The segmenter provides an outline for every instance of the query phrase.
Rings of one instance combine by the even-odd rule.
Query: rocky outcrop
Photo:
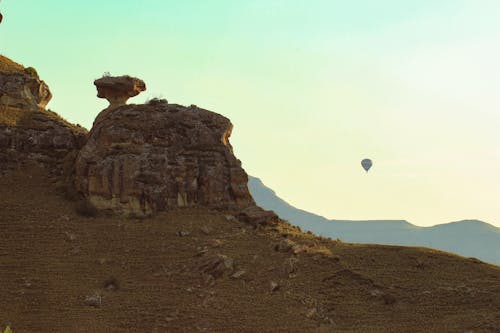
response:
[[[63,161],[69,153],[74,152],[82,146],[85,140],[86,132],[84,128],[70,124],[53,112],[44,109],[45,105],[50,101],[51,95],[49,88],[38,76],[33,68],[26,68],[0,55],[0,173],[16,168],[26,163],[35,163],[45,166],[49,166],[51,171],[55,173],[62,173]]]
[[[44,82],[40,80],[36,72],[33,68],[24,68],[21,70],[12,64],[9,64],[6,58],[0,56],[0,62],[4,62],[3,71],[0,67],[0,105],[9,107],[13,107],[28,110],[37,110],[40,108],[44,108],[50,100],[52,96],[48,87]]]
[[[229,139],[233,125],[228,119],[216,113],[196,107],[185,107],[160,100],[153,100],[149,103],[141,105],[125,105],[109,111],[105,117],[95,122],[86,144],[81,150],[76,162],[76,187],[82,193],[99,209],[110,209],[118,213],[146,215],[179,207],[193,207],[200,206],[227,209],[238,209],[255,205],[247,187],[248,178],[239,161],[233,154]]]

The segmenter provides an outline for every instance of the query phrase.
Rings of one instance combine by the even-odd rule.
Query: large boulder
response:
[[[228,119],[216,113],[193,106],[185,107],[160,100],[153,100],[147,104],[137,105],[126,105],[107,111],[106,116],[95,121],[86,144],[79,153],[76,163],[76,188],[82,193],[99,209],[110,209],[118,213],[145,215],[180,207],[193,207],[200,206],[227,209],[241,209],[255,204],[247,188],[248,178],[239,161],[234,155],[229,140],[233,124]]]
[[[82,146],[86,137],[86,129],[70,124],[55,113],[44,108],[52,96],[48,86],[38,78],[35,70],[31,68],[26,68],[0,55],[0,174],[28,163],[35,163],[49,168],[53,173],[61,173],[63,161],[69,153],[73,153]]]

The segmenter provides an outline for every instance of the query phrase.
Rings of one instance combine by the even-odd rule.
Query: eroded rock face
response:
[[[36,72],[31,68],[26,69],[22,66],[0,55],[0,174],[19,167],[27,163],[33,163],[49,167],[53,173],[62,173],[63,161],[69,153],[74,152],[82,146],[86,137],[86,129],[71,124],[62,119],[56,113],[43,109],[51,97],[50,90],[44,82],[38,79]]]
[[[247,187],[248,178],[239,161],[234,155],[228,139],[231,133],[232,125],[228,119],[216,113],[195,107],[186,107],[155,100],[148,104],[138,105],[125,105],[110,111],[104,118],[95,122],[86,144],[81,150],[76,162],[76,187],[82,193],[99,209],[111,209],[118,213],[146,215],[179,207],[193,207],[200,206],[227,209],[237,209],[255,205]]]
[[[39,79],[35,70],[31,68],[27,68],[25,69],[16,71],[12,70],[8,71],[7,70],[3,71],[0,68],[0,105],[5,106],[19,108],[29,110],[37,110],[45,107],[52,97],[51,93],[47,85]],[[1,57],[0,62],[6,62],[5,57]]]

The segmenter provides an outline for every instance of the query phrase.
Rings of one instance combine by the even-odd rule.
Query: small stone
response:
[[[317,312],[317,309],[316,308],[312,308],[308,310],[306,314],[306,316],[307,318],[311,318],[315,316]]]
[[[203,234],[208,235],[211,233],[210,227],[209,229],[207,226],[202,226],[200,229]]]
[[[227,274],[231,274],[234,269],[234,260],[230,257],[223,255],[219,254],[206,259],[200,266],[199,269],[202,274],[213,277],[215,279],[219,278]]]
[[[275,245],[275,250],[279,252],[285,252],[283,253],[290,252],[295,245],[296,245],[295,242],[292,241],[288,239],[284,239]]]
[[[190,235],[190,232],[186,231],[179,231],[178,230],[177,235],[181,237],[185,237]]]
[[[206,247],[198,251],[196,255],[194,256],[199,257],[200,257],[204,255],[209,252],[208,247],[207,249]]]
[[[210,242],[210,246],[214,248],[219,248],[223,245],[223,241],[218,239],[215,239]]]
[[[270,290],[271,292],[275,292],[275,291],[279,290],[280,287],[279,284],[273,281],[271,281],[270,284]]]
[[[232,275],[231,274],[231,278],[237,279],[241,277],[246,274],[246,271],[244,270],[239,270],[236,272]]]
[[[65,234],[67,238],[67,240],[71,242],[76,240],[76,235],[72,233],[68,232],[65,232]]]
[[[102,297],[99,295],[93,295],[91,296],[86,296],[84,302],[87,306],[98,307],[100,307],[102,304]]]

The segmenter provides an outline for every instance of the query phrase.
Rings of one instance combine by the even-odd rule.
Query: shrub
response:
[[[146,101],[146,104],[155,106],[156,105],[168,104],[168,100],[164,98],[159,98],[155,97]]]

